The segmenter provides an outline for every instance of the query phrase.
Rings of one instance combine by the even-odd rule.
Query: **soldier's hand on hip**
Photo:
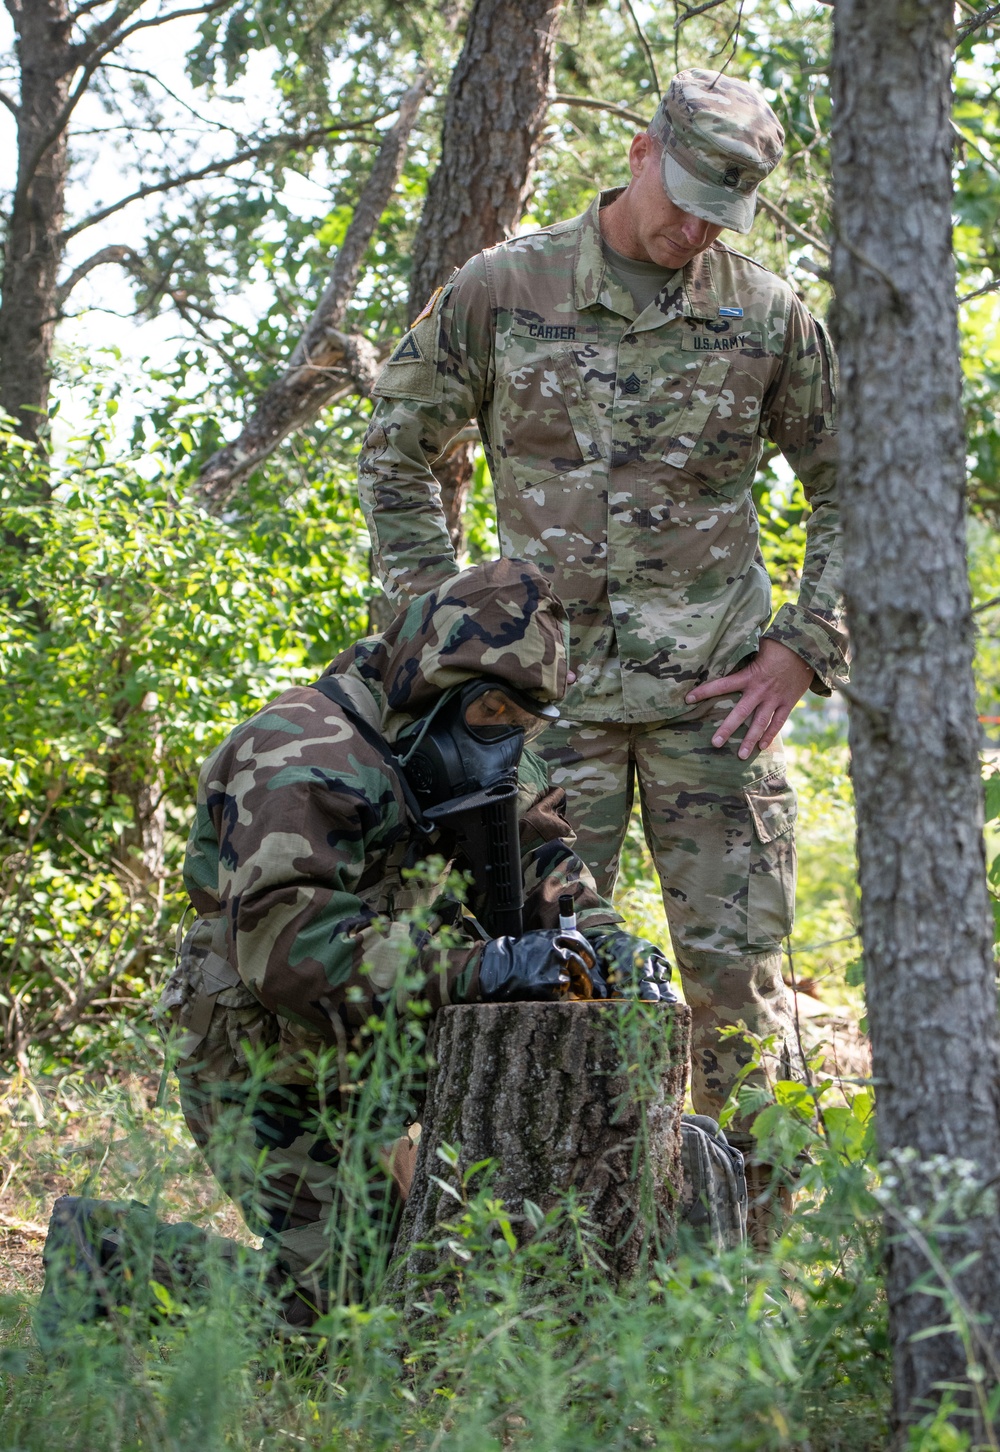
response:
[[[812,683],[814,672],[806,662],[788,647],[776,641],[764,638],[757,654],[746,667],[729,675],[697,686],[685,697],[689,705],[710,698],[739,693],[741,698],[720,724],[712,737],[712,746],[722,747],[741,724],[748,722],[746,733],[737,752],[741,759],[747,759],[755,748],[766,749],[771,745],[795,705]]]

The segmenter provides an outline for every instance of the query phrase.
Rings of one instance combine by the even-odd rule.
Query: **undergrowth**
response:
[[[330,1309],[311,1338],[273,1335],[268,1307],[220,1265],[213,1270],[211,1295],[190,1306],[169,1297],[169,1316],[153,1323],[138,1314],[71,1329],[48,1359],[36,1347],[29,1320],[37,1281],[11,1285],[2,1303],[4,1407],[0,1446],[27,1452],[54,1446],[86,1452],[302,1446],[315,1449],[573,1449],[808,1448],[815,1452],[864,1452],[884,1445],[887,1404],[886,1329],[879,1279],[878,1207],[870,1187],[870,1100],[863,1090],[853,1113],[855,1131],[827,1139],[794,1107],[772,1114],[774,1144],[795,1151],[805,1136],[813,1153],[792,1219],[766,1258],[685,1243],[671,1259],[655,1254],[637,1282],[614,1290],[601,1274],[600,1237],[572,1199],[538,1220],[530,1245],[517,1251],[508,1209],[490,1195],[488,1168],[463,1177],[448,1154],[437,1169],[455,1190],[455,1212],[435,1243],[443,1273],[420,1291],[409,1315],[390,1299],[376,1260],[356,1296]],[[16,1169],[21,1212],[37,1214],[57,1163],[65,1190],[156,1204],[161,1214],[232,1232],[218,1198],[204,1195],[204,1179],[173,1102],[155,1106],[152,1080],[125,1087],[80,1087],[34,1105],[23,1091],[8,1096],[0,1153]],[[373,1071],[361,1096],[382,1093]]]

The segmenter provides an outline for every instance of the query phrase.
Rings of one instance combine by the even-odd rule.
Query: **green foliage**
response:
[[[168,434],[140,455],[108,457],[108,409],[97,403],[85,434],[69,441],[64,459],[52,460],[4,434],[0,459],[5,593],[0,622],[0,666],[7,686],[0,704],[0,807],[2,878],[0,934],[5,959],[0,984],[7,1048],[23,1051],[27,1044],[78,1053],[88,1041],[83,1019],[104,1019],[163,971],[168,944],[180,912],[177,866],[200,762],[225,732],[283,686],[315,676],[332,656],[365,631],[367,587],[363,536],[348,480],[317,469],[307,493],[229,524],[209,519],[174,489],[168,458],[185,440]]]
[[[222,522],[203,517],[185,495],[193,477],[288,358],[321,291],[399,94],[428,57],[438,66],[438,91],[416,125],[401,181],[371,247],[346,322],[384,349],[406,327],[411,245],[436,156],[447,69],[461,41],[436,4],[252,0],[206,17],[188,60],[196,100],[241,90],[253,99],[262,135],[327,128],[328,134],[169,196],[146,230],[135,300],[146,317],[174,307],[183,332],[176,354],[141,380],[64,367],[60,392],[94,396],[85,426],[48,457],[0,436],[3,596],[0,602],[0,951],[0,1025],[5,1049],[25,1068],[71,1069],[40,1096],[25,1078],[0,1113],[0,1157],[30,1183],[37,1217],[48,1185],[139,1199],[233,1232],[174,1108],[149,1109],[134,1082],[95,1093],[87,1086],[99,1066],[160,1068],[141,1028],[183,910],[177,872],[198,765],[226,730],[287,684],[308,679],[367,626],[366,538],[354,505],[353,464],[369,405],[342,401],[280,447]],[[363,1091],[330,1130],[344,1136],[342,1265],[364,1261],[361,1291],[332,1310],[319,1345],[271,1340],[258,1306],[222,1275],[201,1306],[160,1302],[170,1314],[149,1337],[139,1325],[95,1327],[68,1342],[59,1365],[43,1366],[26,1330],[24,1294],[0,1304],[0,1373],[6,1378],[0,1447],[37,1448],[458,1448],[804,1448],[858,1452],[885,1445],[889,1385],[878,1190],[863,1052],[841,1077],[802,1023],[814,1086],[781,1084],[759,1124],[778,1163],[808,1151],[796,1216],[770,1257],[710,1256],[692,1246],[623,1293],[610,1293],[579,1248],[597,1240],[578,1202],[538,1216],[529,1253],[513,1256],[511,1214],[490,1193],[489,1166],[462,1177],[443,1160],[456,1208],[437,1249],[459,1272],[456,1298],[433,1295],[413,1324],[381,1301],[387,1245],[368,1235],[373,1147],[409,1117],[422,1069],[424,1021],[415,1015],[403,1027],[377,1024],[349,1067]],[[763,190],[811,242],[763,211],[744,248],[786,277],[821,314],[829,307],[829,6],[722,3],[676,27],[675,12],[636,3],[656,73],[624,4],[568,4],[557,52],[556,91],[652,115],[659,88],[680,65],[717,65],[762,84],[787,129],[788,159]],[[863,1011],[844,719],[813,701],[797,711],[790,768],[800,798],[799,918],[787,955],[789,976],[821,1001],[820,1038]],[[965,42],[956,67],[955,245],[960,295],[988,287],[1000,268],[996,55],[984,43]],[[960,310],[973,505],[971,568],[977,605],[1000,595],[1000,556],[991,526],[1000,498],[998,303],[988,292]],[[554,104],[524,225],[548,224],[584,208],[598,186],[619,184],[634,123],[609,111]],[[753,491],[777,604],[795,594],[804,546],[802,490],[772,463]],[[619,895],[633,929],[665,943],[668,934],[652,863],[635,820],[627,839]],[[1000,717],[999,608],[978,614],[979,711]],[[480,453],[465,519],[471,559],[496,553],[491,482]],[[958,1452],[972,1442],[949,1401],[910,1434],[911,1452]],[[132,78],[133,136],[162,135],[168,99]],[[1000,931],[1000,776],[986,781],[990,879]],[[136,163],[140,182],[185,167],[179,129],[165,150]],[[113,422],[119,396],[140,398],[130,449]],[[227,153],[247,140],[222,128]]]
[[[811,1154],[796,1215],[768,1258],[736,1251],[719,1255],[692,1241],[652,1263],[638,1282],[613,1290],[601,1274],[599,1231],[572,1195],[545,1213],[536,1205],[502,1206],[491,1190],[488,1162],[459,1172],[457,1149],[443,1148],[436,1174],[451,1191],[454,1211],[432,1241],[436,1265],[409,1316],[391,1299],[384,1252],[363,1253],[377,1150],[409,1116],[423,1058],[423,1018],[370,1022],[368,1038],[348,1064],[355,1091],[344,1114],[330,1112],[329,1131],[343,1150],[337,1179],[338,1231],[333,1251],[353,1268],[313,1338],[272,1336],[271,1308],[259,1285],[209,1270],[212,1292],[190,1300],[178,1289],[148,1288],[160,1316],[152,1323],[137,1312],[70,1333],[48,1365],[32,1345],[22,1294],[7,1299],[0,1339],[5,1375],[1,1447],[163,1449],[192,1446],[350,1448],[545,1448],[568,1452],[647,1446],[685,1452],[692,1446],[778,1450],[809,1445],[821,1452],[864,1452],[884,1445],[888,1390],[885,1310],[879,1286],[878,1206],[871,1192],[870,1093],[858,1091],[839,1117],[833,1104],[825,1131],[815,1111],[831,1096],[829,1084],[818,1085],[812,1098],[785,1084],[764,1125],[770,1154],[786,1160],[805,1144]],[[33,1127],[27,1101],[12,1095],[0,1127],[0,1156],[19,1141],[23,1213],[30,1213],[32,1185],[42,1186],[53,1143],[75,1131],[75,1148],[62,1156],[65,1189],[159,1206],[161,1215],[218,1223],[214,1205],[197,1208],[197,1180],[174,1107],[147,1108],[140,1093],[63,1089],[64,1108],[46,1093],[47,1130]]]

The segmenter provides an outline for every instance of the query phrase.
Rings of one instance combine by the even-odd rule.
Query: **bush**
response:
[[[0,973],[3,1049],[24,1062],[29,1043],[39,1060],[78,1061],[104,1028],[163,974],[181,909],[178,868],[200,762],[231,727],[288,684],[314,678],[332,656],[366,630],[365,539],[349,479],[321,473],[306,496],[226,522],[211,518],[171,489],[172,472],[159,462],[177,442],[161,437],[152,451],[109,460],[107,404],[96,408],[88,435],[72,440],[58,461],[9,433],[0,436],[0,494],[3,534],[0,557],[6,588],[0,612],[0,668],[6,684],[0,704],[0,937],[4,961]]]

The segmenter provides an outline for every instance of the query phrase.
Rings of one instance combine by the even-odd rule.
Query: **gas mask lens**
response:
[[[508,735],[513,730],[523,731],[526,743],[536,739],[550,723],[545,719],[518,705],[501,689],[492,687],[473,697],[466,705],[464,716],[466,727],[479,739],[485,741],[496,740]]]

